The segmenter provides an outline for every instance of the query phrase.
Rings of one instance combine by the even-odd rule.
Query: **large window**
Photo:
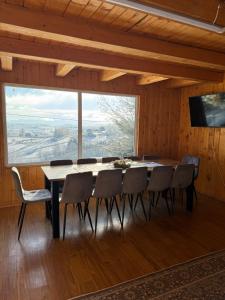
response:
[[[58,159],[70,159],[74,160],[80,157],[125,156],[135,154],[135,127],[136,105],[136,97],[129,96],[87,93],[71,91],[44,89],[29,87],[13,86],[5,85],[5,100],[6,156],[8,165],[19,164],[24,164],[43,163]]]

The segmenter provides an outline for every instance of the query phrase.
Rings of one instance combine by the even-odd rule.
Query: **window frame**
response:
[[[100,94],[110,96],[116,96],[135,97],[135,107],[134,140],[134,155],[137,155],[139,132],[139,115],[140,99],[139,95],[135,94],[113,93],[109,92],[105,92],[90,90],[86,90],[66,88],[42,86],[10,83],[2,83],[2,103],[3,125],[3,132],[4,138],[3,137],[4,156],[4,164],[6,167],[19,166],[34,166],[49,165],[49,162],[41,162],[19,163],[8,163],[8,146],[7,139],[8,135],[7,128],[6,102],[6,97],[5,88],[6,86],[15,87],[19,87],[50,90],[58,91],[73,92],[78,94],[78,98],[77,102],[78,108],[78,116],[77,114],[78,122],[78,148],[77,155],[78,159],[82,157],[82,93],[95,94]],[[77,162],[76,158],[73,162]]]

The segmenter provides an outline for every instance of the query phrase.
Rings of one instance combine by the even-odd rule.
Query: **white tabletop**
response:
[[[113,165],[113,163],[95,163],[93,164],[86,164],[76,165],[78,164],[59,166],[43,166],[41,167],[46,177],[51,181],[56,181],[65,180],[66,176],[69,174],[79,173],[84,172],[91,171],[93,172],[93,176],[97,176],[98,172],[102,170],[104,170],[115,169]],[[158,166],[167,165],[171,165],[173,166],[177,164],[177,161],[166,159],[162,160],[160,160],[156,162],[144,161],[135,161],[131,163],[131,167],[147,167],[150,172],[154,167]]]

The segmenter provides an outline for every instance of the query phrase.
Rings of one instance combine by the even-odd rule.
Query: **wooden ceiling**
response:
[[[150,84],[160,81],[164,81],[168,87],[176,87],[180,85],[187,85],[202,81],[220,81],[224,80],[225,60],[225,36],[166,19],[149,15],[145,13],[99,0],[0,0],[0,51],[2,68],[6,70],[10,69],[9,57],[14,57],[39,60],[56,64],[56,76],[66,76],[75,66],[81,66],[103,70],[100,78],[104,81],[109,81],[128,73],[137,75],[137,84]],[[212,23],[217,11],[218,1],[208,0],[183,1],[175,0],[142,0],[137,2],[153,5],[164,9]],[[225,5],[221,4],[217,20],[217,24],[225,26]]]

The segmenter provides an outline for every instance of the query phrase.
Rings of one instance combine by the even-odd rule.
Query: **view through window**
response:
[[[82,149],[82,153],[83,157],[119,156],[120,157],[128,155],[133,155],[135,151],[134,147],[135,127],[135,106],[136,104],[135,97],[107,95],[99,94],[82,93],[82,134],[83,138]]]
[[[135,154],[134,142],[135,134],[136,97],[115,95],[110,95],[59,90],[44,89],[29,87],[13,86],[5,85],[5,94],[6,127],[7,163],[10,165],[16,164],[37,163],[42,163],[60,159],[70,159],[74,160],[80,157],[125,156]],[[79,106],[82,113],[78,114]],[[81,118],[80,122],[78,122],[78,118]]]

